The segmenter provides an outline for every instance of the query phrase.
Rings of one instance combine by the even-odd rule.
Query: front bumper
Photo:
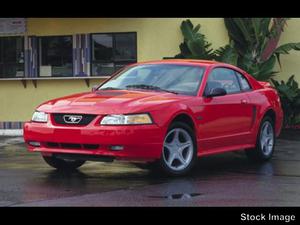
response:
[[[25,122],[24,126],[24,139],[30,152],[40,152],[43,154],[62,153],[91,155],[96,156],[111,156],[117,159],[132,160],[144,160],[149,161],[160,158],[165,134],[164,130],[155,124],[147,125],[114,126],[102,126],[93,124],[81,127],[77,126],[63,126],[53,125],[50,121],[47,123]],[[110,146],[123,146],[123,150],[112,150]],[[41,146],[33,146],[28,143],[31,142],[39,142]]]

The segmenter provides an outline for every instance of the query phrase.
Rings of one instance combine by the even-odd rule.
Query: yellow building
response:
[[[185,18],[61,18],[26,18],[26,29],[21,35],[0,33],[0,129],[20,129],[23,121],[29,121],[36,106],[47,100],[73,93],[89,91],[93,85],[101,83],[105,79],[115,70],[130,62],[153,60],[173,56],[179,52],[179,45],[182,41],[182,35],[180,29],[180,24]],[[213,49],[228,44],[228,35],[222,18],[194,18],[190,20],[195,24],[201,24],[201,30],[212,44]],[[283,67],[277,78],[285,80],[292,74],[296,74],[296,80],[300,82],[300,52],[293,51],[288,55],[283,55],[281,59]],[[300,18],[288,20],[288,25],[281,37],[280,43],[300,42]],[[14,47],[10,47],[12,42]]]

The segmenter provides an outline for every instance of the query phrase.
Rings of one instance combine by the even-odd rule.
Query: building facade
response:
[[[173,56],[179,52],[179,45],[183,39],[180,30],[180,24],[185,18],[24,18],[25,30],[19,31],[5,32],[0,20],[0,130],[15,129],[20,129],[23,122],[29,120],[36,106],[47,100],[70,94],[92,90],[91,87],[102,82],[106,79],[115,71],[128,63],[160,59]],[[213,48],[217,48],[228,43],[228,35],[222,18],[195,18],[191,19],[194,24],[201,24],[201,30],[207,37]],[[277,78],[285,80],[293,73],[300,83],[300,73],[299,52],[292,52],[288,55],[284,55],[281,59],[283,67]],[[280,43],[300,42],[300,18],[288,20],[288,25],[282,35]]]

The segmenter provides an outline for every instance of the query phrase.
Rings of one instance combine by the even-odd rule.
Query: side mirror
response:
[[[208,97],[212,97],[223,96],[227,94],[226,90],[223,88],[213,88],[210,92],[210,93],[205,96]]]
[[[94,92],[98,89],[99,85],[94,85],[92,88],[92,92]]]

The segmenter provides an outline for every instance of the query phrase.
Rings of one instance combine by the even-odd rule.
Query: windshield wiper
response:
[[[134,84],[132,85],[127,85],[126,88],[135,88],[140,89],[155,90],[162,91],[175,94],[178,94],[178,92],[173,91],[160,88],[160,87],[152,85],[140,84]]]
[[[108,87],[101,89],[97,89],[100,90],[122,90],[120,88]]]

